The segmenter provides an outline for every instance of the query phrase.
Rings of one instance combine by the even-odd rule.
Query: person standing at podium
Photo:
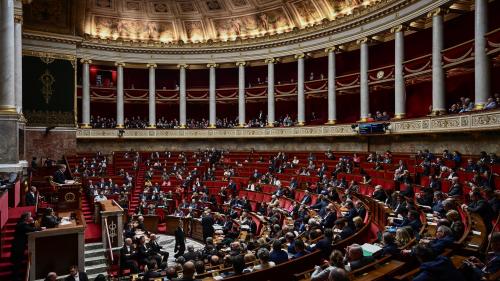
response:
[[[66,165],[62,164],[58,165],[58,170],[54,173],[53,180],[55,182],[59,184],[65,184],[66,178],[64,172],[65,174],[66,169]]]

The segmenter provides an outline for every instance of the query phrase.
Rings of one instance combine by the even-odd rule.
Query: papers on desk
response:
[[[60,220],[62,221],[58,224],[62,226],[71,224],[71,221],[69,217],[64,217]]]
[[[472,234],[478,236],[482,235],[481,234],[481,232],[479,231],[472,230]]]
[[[223,230],[223,227],[217,224],[214,224],[213,227],[215,231],[219,230]]]
[[[73,184],[76,182],[73,180],[65,180],[65,184]]]
[[[470,247],[475,248],[479,248],[479,245],[468,243],[467,246]]]
[[[382,248],[378,246],[373,244],[366,243],[361,246],[363,251],[364,256],[371,256],[377,252],[382,250]]]
[[[435,222],[427,222],[428,225],[433,226],[437,226],[437,223]]]

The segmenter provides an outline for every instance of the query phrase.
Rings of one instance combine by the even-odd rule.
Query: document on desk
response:
[[[378,246],[373,244],[366,243],[361,246],[361,247],[365,256],[371,256],[375,253],[381,250],[382,250],[382,248]]]
[[[65,180],[65,184],[73,184],[76,182],[73,180]]]

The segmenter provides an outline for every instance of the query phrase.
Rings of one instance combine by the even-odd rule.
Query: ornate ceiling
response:
[[[78,4],[69,4],[74,1],[46,0],[35,0],[29,5],[25,5],[25,16],[32,21],[31,27],[38,30],[46,28],[39,24],[44,18],[53,28],[60,24],[59,19],[64,23],[69,23],[72,7],[75,15],[74,35],[86,36],[92,38],[111,39],[129,41],[158,41],[166,43],[188,42],[227,41],[252,38],[283,33],[298,29],[302,29],[350,15],[382,0],[87,0],[77,1]]]

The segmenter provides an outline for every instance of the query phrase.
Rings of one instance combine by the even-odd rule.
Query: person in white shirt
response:
[[[106,196],[104,195],[102,191],[98,193],[100,194],[96,196],[95,195],[94,202],[99,202],[107,200]]]

